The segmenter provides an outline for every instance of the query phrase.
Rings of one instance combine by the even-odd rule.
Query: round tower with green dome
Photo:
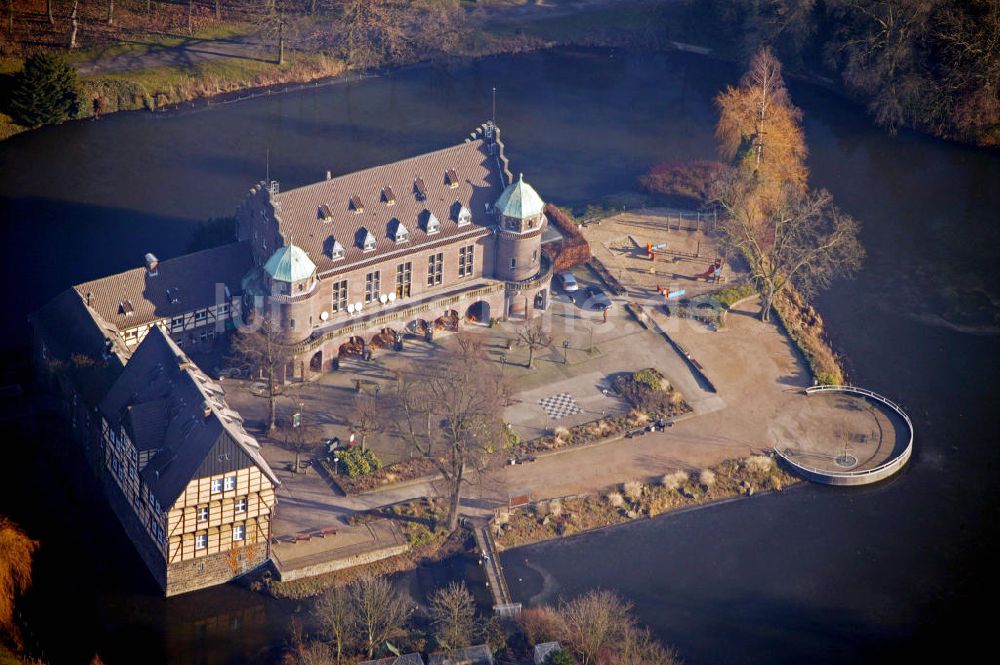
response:
[[[290,342],[301,341],[310,335],[312,328],[312,306],[310,298],[317,286],[317,267],[304,250],[290,242],[275,251],[264,264],[263,270],[267,285],[267,297],[270,306],[268,310],[279,325],[283,341]]]

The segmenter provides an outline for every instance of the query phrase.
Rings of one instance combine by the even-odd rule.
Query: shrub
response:
[[[548,503],[548,512],[550,516],[556,517],[560,516],[563,511],[563,507],[561,501],[557,500],[553,500]]]
[[[707,489],[713,487],[716,482],[716,476],[714,472],[709,469],[704,469],[699,475],[699,482],[703,487]]]
[[[558,650],[549,653],[544,662],[547,665],[577,665],[577,662],[569,652],[565,650]]]
[[[368,449],[362,451],[360,447],[356,446],[340,452],[340,458],[349,477],[355,477],[369,475],[379,470],[383,466],[372,450]]]
[[[518,622],[525,637],[531,646],[541,643],[562,640],[565,633],[565,625],[559,614],[551,608],[547,607],[525,608],[518,617]]]
[[[668,490],[677,490],[686,484],[689,478],[687,472],[679,470],[669,474],[664,475],[661,480],[661,484]]]
[[[690,162],[675,161],[654,165],[648,174],[640,177],[639,182],[642,187],[652,193],[683,198],[704,205],[710,201],[709,191],[711,183],[725,171],[725,166],[719,162],[698,160]]]
[[[837,376],[830,372],[825,372],[821,371],[816,373],[816,380],[818,385],[837,385],[839,382]]]
[[[662,383],[660,374],[654,370],[650,369],[645,369],[637,371],[632,375],[635,382],[649,388],[650,390],[657,391],[661,390]]]
[[[49,124],[58,124],[75,117],[78,109],[77,84],[77,73],[74,67],[59,55],[44,51],[33,54],[25,61],[23,69],[16,75],[9,102],[10,115],[19,124],[32,129]]]
[[[619,508],[623,507],[625,503],[624,497],[620,493],[616,492],[610,492],[605,497],[608,502],[612,507]]]
[[[714,293],[713,298],[722,305],[727,308],[731,307],[734,303],[753,295],[757,292],[752,283],[748,282],[744,282],[739,284],[733,285]]]
[[[770,473],[774,468],[774,461],[771,457],[764,455],[756,455],[745,458],[743,461],[744,468],[751,473],[764,474]]]
[[[635,480],[631,480],[623,483],[622,488],[624,495],[632,501],[637,501],[642,498],[643,488],[643,484]]]

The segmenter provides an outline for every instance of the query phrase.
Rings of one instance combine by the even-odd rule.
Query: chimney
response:
[[[327,170],[326,173],[326,180],[331,180],[332,178],[332,174],[330,170]]]
[[[156,256],[150,252],[145,255],[145,260],[148,276],[156,276],[157,274],[158,260]]]
[[[91,306],[92,300],[93,295],[91,291],[86,292],[86,304],[88,307]]]
[[[211,415],[212,411],[211,407],[208,401],[206,400],[202,402],[203,415],[206,419]]]

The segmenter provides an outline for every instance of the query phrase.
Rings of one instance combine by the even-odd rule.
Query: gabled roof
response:
[[[125,427],[139,448],[158,451],[140,473],[162,507],[170,507],[192,479],[224,473],[254,465],[277,486],[279,481],[262,456],[258,442],[246,432],[238,415],[227,406],[222,388],[193,364],[170,338],[157,327],[153,327],[133,354],[131,359],[100,405],[99,410],[112,427]]]
[[[149,274],[144,266],[77,285],[73,288],[86,303],[89,297],[90,307],[102,318],[120,330],[218,304],[217,285],[224,285],[230,289],[232,295],[239,295],[241,278],[253,265],[249,244],[238,242],[181,256],[158,263],[155,276]]]
[[[424,662],[419,653],[411,653],[375,660],[363,661],[358,665],[424,665]]]
[[[92,309],[87,307],[74,289],[69,287],[28,317],[29,321],[45,344],[46,352],[50,358],[66,364],[73,363],[75,355],[84,356],[92,362],[90,370],[74,380],[77,390],[91,406],[96,405],[123,370],[129,354],[116,328],[103,319]]]
[[[544,210],[544,203],[534,188],[525,182],[522,173],[518,180],[508,186],[503,192],[497,201],[496,206],[500,214],[517,219],[523,219],[542,214]]]
[[[493,665],[494,662],[492,653],[487,645],[478,645],[447,652],[436,653],[430,655],[428,661],[429,665]]]
[[[293,244],[289,243],[275,251],[264,265],[264,270],[275,280],[289,283],[306,279],[313,275],[316,269],[315,265],[303,250]]]
[[[462,236],[486,232],[496,222],[486,209],[493,204],[507,183],[507,177],[501,169],[502,155],[491,154],[485,139],[479,137],[455,146],[389,164],[378,166],[274,194],[281,235],[294,240],[317,266],[320,273],[330,270],[349,270],[353,263],[392,251],[411,251],[425,243],[439,242],[451,235]],[[324,243],[331,234],[338,239],[354,239],[351,244],[344,242],[346,250],[344,260],[332,261],[324,250]],[[409,230],[409,242],[404,250],[390,236],[390,223],[395,218]],[[439,231],[428,236],[419,216],[427,208],[441,223]],[[459,227],[452,211],[464,206],[472,212],[472,225]],[[324,224],[316,215],[317,206],[329,203],[333,216],[332,222]],[[362,250],[362,228],[371,232],[376,243],[374,252]],[[457,187],[451,188],[443,175],[452,168],[457,177]],[[395,205],[386,205],[383,193],[388,187],[394,193]],[[356,195],[364,211],[356,214],[349,203]],[[418,197],[417,193],[420,183],[427,196]]]

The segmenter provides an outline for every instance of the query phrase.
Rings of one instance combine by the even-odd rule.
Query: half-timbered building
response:
[[[275,506],[276,477],[260,453],[259,443],[244,430],[241,416],[226,404],[222,387],[197,368],[171,338],[157,326],[152,327],[100,404],[102,465],[102,477],[108,499],[142,557],[167,596],[225,582],[269,561],[270,522]]]

